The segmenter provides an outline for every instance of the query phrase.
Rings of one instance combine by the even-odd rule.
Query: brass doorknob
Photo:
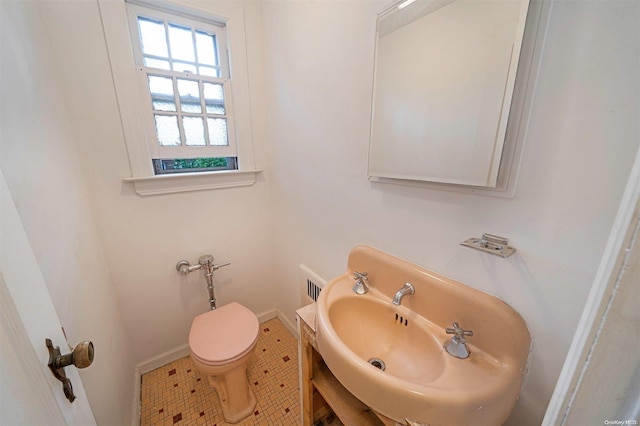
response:
[[[94,347],[92,342],[88,341],[84,341],[77,344],[71,353],[64,355],[58,355],[55,360],[55,368],[63,368],[72,364],[79,369],[86,368],[92,364],[94,357]]]
[[[72,364],[78,368],[86,368],[92,364],[94,357],[94,347],[92,342],[88,341],[83,341],[76,345],[72,352],[62,356],[59,347],[53,345],[52,341],[47,338],[45,342],[49,352],[49,360],[48,365],[54,376],[62,382],[65,395],[70,402],[74,401],[75,397],[71,383],[67,377],[64,368]]]

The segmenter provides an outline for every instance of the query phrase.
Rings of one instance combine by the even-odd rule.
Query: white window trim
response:
[[[242,6],[231,2],[221,2],[202,4],[187,0],[155,1],[135,0],[140,4],[147,4],[180,14],[180,8],[186,8],[201,13],[213,20],[225,22],[230,53],[231,72],[233,83],[233,115],[238,158],[238,171],[201,172],[161,175],[154,175],[147,137],[155,138],[155,134],[149,135],[145,123],[143,103],[145,98],[141,92],[130,40],[127,11],[123,0],[98,0],[111,67],[121,120],[132,176],[122,179],[126,182],[131,182],[139,196],[253,185],[260,170],[255,168],[249,84],[248,63],[246,52],[244,13]]]
[[[138,194],[144,196],[203,190],[208,189],[227,188],[243,186],[249,186],[255,183],[255,175],[259,170],[229,170],[227,171],[201,172],[170,174],[156,175],[147,177],[127,178],[123,178],[124,181],[133,183]]]

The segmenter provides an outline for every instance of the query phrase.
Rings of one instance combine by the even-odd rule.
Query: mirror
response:
[[[522,49],[525,36],[525,23],[531,13],[529,0],[407,0],[385,10],[378,16],[372,116],[368,172],[371,180],[394,179],[442,183],[479,188],[505,189],[511,172],[524,96],[530,72],[523,68],[530,68],[532,48]]]

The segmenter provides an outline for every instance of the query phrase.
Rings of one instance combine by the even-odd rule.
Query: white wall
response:
[[[230,266],[217,270],[215,291],[218,304],[222,305],[234,300],[242,303],[257,314],[275,314],[277,296],[273,289],[271,221],[266,173],[259,175],[255,186],[145,197],[135,194],[131,184],[121,180],[131,175],[97,3],[93,1],[52,1],[43,6],[54,51],[60,68],[77,71],[63,74],[63,85],[72,115],[80,153],[93,195],[96,219],[99,224],[114,285],[117,291],[135,362],[139,364],[186,344],[190,325],[195,316],[209,309],[205,278],[201,271],[182,278],[174,267],[181,258],[195,263],[202,254],[213,254],[217,263],[231,262]],[[263,127],[264,113],[261,109],[262,75],[260,4],[243,2],[247,32],[247,55],[249,59],[254,143],[257,168],[266,168],[266,149]]]
[[[327,279],[344,272],[348,252],[357,243],[367,243],[504,298],[526,318],[535,340],[530,376],[515,417],[521,425],[540,422],[593,279],[638,143],[638,2],[557,1],[553,6],[516,196],[508,199],[368,183],[366,173],[375,16],[386,2],[348,1],[313,1],[239,2],[245,7],[256,164],[266,170],[252,187],[146,197],[140,197],[121,178],[131,176],[96,2],[39,2],[42,20],[32,2],[21,2],[11,31],[21,35],[3,42],[2,166],[70,342],[89,337],[96,343],[97,359],[114,368],[90,368],[81,373],[99,423],[127,423],[133,365],[185,344],[191,319],[208,308],[204,278],[196,273],[182,279],[174,269],[175,262],[208,253],[233,264],[217,272],[216,294],[221,305],[235,299],[260,314],[280,307],[291,321],[299,302],[298,263],[305,263]],[[464,248],[458,242],[486,231],[507,236],[519,251],[506,261]]]
[[[128,424],[133,414],[133,363],[126,333],[95,221],[69,114],[66,108],[43,19],[35,2],[20,2],[2,1],[1,83],[2,87],[0,138],[2,142],[0,164],[28,237],[39,267],[69,342],[72,346],[84,339],[93,341],[96,352],[94,364],[80,374],[96,420],[102,424]],[[63,342],[55,342],[64,350]]]
[[[265,49],[270,105],[269,137],[272,143],[271,158],[276,266],[276,281],[280,287],[279,307],[291,318],[298,305],[298,263],[305,263],[327,279],[344,272],[348,251],[358,243],[367,243],[498,296],[516,308],[528,322],[535,342],[530,370],[522,398],[512,418],[512,424],[540,424],[582,310],[638,146],[638,31],[640,6],[637,2],[556,1],[552,8],[516,195],[512,200],[372,183],[366,181],[367,147],[372,74],[375,13],[383,8],[381,3],[340,1],[308,2],[265,2],[264,7]],[[458,246],[462,240],[488,232],[509,237],[519,252],[506,260]]]

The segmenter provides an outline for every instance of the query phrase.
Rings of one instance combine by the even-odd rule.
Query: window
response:
[[[237,170],[237,154],[234,127],[230,75],[228,62],[225,24],[213,21],[205,21],[128,3],[127,10],[134,57],[144,103],[144,117],[147,140],[155,174],[178,173],[200,171]]]
[[[249,64],[249,52],[244,7],[241,2],[219,1],[195,2],[187,0],[97,0],[99,8],[131,173],[124,181],[132,185],[141,196],[254,185],[259,170],[255,169]],[[193,56],[187,56],[172,49],[169,33],[170,25],[182,31],[183,39],[190,32]],[[148,45],[144,51],[138,17],[166,38],[159,37],[159,46]],[[172,137],[162,133],[164,145],[159,144],[155,115],[161,120],[171,120]],[[209,130],[209,118],[214,129],[224,128],[220,120],[226,120],[226,145],[220,143],[219,133]],[[166,80],[151,80],[152,84],[159,82],[172,83],[150,91],[150,77],[158,77]],[[196,127],[203,135],[195,137],[190,131]],[[181,93],[177,80],[185,80]],[[198,33],[201,44],[200,52],[195,38]],[[196,109],[199,100],[199,112],[192,112],[189,108]],[[185,85],[193,89],[186,93]],[[203,173],[183,173],[196,170]],[[184,119],[201,119],[190,122]]]

